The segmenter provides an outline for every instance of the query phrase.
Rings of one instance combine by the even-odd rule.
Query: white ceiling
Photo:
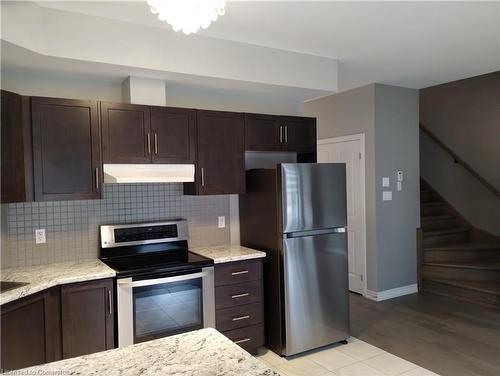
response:
[[[500,69],[500,2],[376,2],[250,1],[230,1],[226,7],[226,14],[205,30],[201,31],[200,35],[339,59],[339,91],[375,82],[418,88],[494,71]],[[145,1],[88,1],[38,2],[42,6],[163,28],[169,28],[150,13]]]

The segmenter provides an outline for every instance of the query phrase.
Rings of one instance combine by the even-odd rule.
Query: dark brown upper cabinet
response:
[[[306,153],[315,152],[316,148],[316,120],[313,118],[252,114],[245,114],[245,150],[250,151],[287,151],[301,153]]]
[[[185,194],[193,194],[210,195],[243,193],[245,189],[244,144],[244,115],[240,113],[213,111],[197,111],[197,161],[195,177],[195,183],[185,183]]]
[[[283,134],[281,133],[280,120],[278,116],[254,114],[245,114],[245,150],[250,151],[278,151],[282,150],[282,140]]]
[[[300,153],[316,151],[316,119],[312,118],[294,117],[281,117],[280,119],[283,135],[283,150],[288,151],[294,151]]]
[[[152,159],[153,163],[195,163],[196,155],[196,111],[188,109],[164,107],[151,107],[151,114],[152,152]]]
[[[31,201],[33,198],[33,189],[32,180],[33,176],[32,159],[31,131],[29,107],[29,98],[20,96],[20,95],[2,90],[0,94],[1,98],[1,196],[0,203],[22,202]]]
[[[150,125],[150,107],[141,105],[101,102],[100,115],[101,113],[102,133],[103,157],[104,163],[151,163],[152,151],[152,141]]]
[[[98,105],[97,101],[74,100],[53,98],[31,97],[33,146],[35,201],[53,200],[94,199],[101,197],[102,178],[100,137],[98,115]]]
[[[114,310],[113,279],[104,279],[100,280],[64,285],[61,288],[61,311],[62,333],[62,350],[63,358],[68,358],[110,349],[114,347],[115,340],[114,331]]]

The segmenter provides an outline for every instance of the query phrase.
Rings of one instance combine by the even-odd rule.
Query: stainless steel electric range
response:
[[[118,339],[119,347],[206,327],[215,327],[215,314],[213,260],[191,253],[188,248],[188,229],[186,220],[174,220],[165,222],[100,226],[101,245],[99,258],[117,272],[117,305]]]

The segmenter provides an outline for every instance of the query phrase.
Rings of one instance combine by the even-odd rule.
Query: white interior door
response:
[[[329,163],[346,163],[347,204],[348,220],[348,259],[349,281],[349,290],[355,292],[363,294],[365,284],[363,280],[365,271],[365,246],[364,201],[364,164],[362,159],[364,143],[361,135],[357,136],[336,138],[318,141],[318,162]]]

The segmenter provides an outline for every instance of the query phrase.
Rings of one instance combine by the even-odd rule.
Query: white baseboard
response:
[[[377,301],[381,301],[393,298],[410,294],[417,293],[418,291],[418,284],[409,285],[396,288],[382,291],[378,292],[367,289],[365,297],[371,300]]]

